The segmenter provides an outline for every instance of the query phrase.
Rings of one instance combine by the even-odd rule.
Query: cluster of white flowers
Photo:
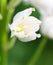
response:
[[[42,16],[49,16],[53,14],[53,0],[29,0],[31,4],[37,8],[40,12]]]
[[[53,0],[29,0],[31,4],[37,8],[41,14],[42,17],[41,18],[42,22],[43,20],[41,27],[41,32],[42,34],[47,36],[52,39],[53,39]]]
[[[9,27],[11,31],[11,37],[16,36],[20,41],[25,42],[29,41],[34,40],[38,37],[38,38],[42,35],[35,33],[39,30],[41,22],[41,21],[34,17],[35,16],[30,16],[33,10],[34,11],[36,10],[33,8],[29,8],[25,10],[18,13],[14,16],[13,21],[11,25],[9,23]]]

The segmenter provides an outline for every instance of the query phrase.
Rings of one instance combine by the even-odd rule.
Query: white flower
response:
[[[42,16],[48,16],[53,15],[53,0],[29,0],[31,4],[37,8],[40,12]]]
[[[42,19],[43,23],[42,21],[41,30],[42,34],[47,36],[52,39],[53,39],[53,16],[48,16],[50,17],[46,17]]]
[[[36,11],[35,10],[34,8],[29,8],[16,14],[13,19],[13,23],[10,25],[9,25],[11,32],[11,37],[15,36],[21,41],[25,42],[33,40],[37,39],[35,38],[38,37],[38,39],[41,35],[36,33],[39,29],[39,27],[41,23],[42,22],[33,16],[28,16],[31,15],[32,11]]]

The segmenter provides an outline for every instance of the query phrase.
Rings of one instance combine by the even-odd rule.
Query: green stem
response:
[[[0,1],[0,14],[1,12],[1,0]]]
[[[1,65],[7,65],[7,51],[5,51],[2,47],[1,54]]]
[[[7,13],[6,15],[7,9],[7,0],[1,0],[1,13],[3,18],[0,24],[0,28],[1,26],[0,31],[1,31],[0,34],[0,39],[1,51],[1,65],[7,65],[7,49],[6,51],[5,46],[7,46],[7,40],[6,27],[6,21]]]
[[[2,50],[1,54],[2,52],[1,59],[1,65],[7,65],[7,59],[6,61],[7,57],[7,53],[6,50],[5,52],[3,48]]]
[[[1,0],[1,12],[4,17],[5,11],[6,13],[7,4],[7,0]]]
[[[4,33],[1,38],[1,65],[7,65],[7,48],[6,50],[7,42],[7,38],[5,33]]]
[[[35,52],[31,59],[27,65],[36,65],[37,62],[40,57],[41,54],[46,44],[47,40],[47,38],[43,38],[43,39],[40,44],[38,48],[37,47],[37,51],[35,51]]]

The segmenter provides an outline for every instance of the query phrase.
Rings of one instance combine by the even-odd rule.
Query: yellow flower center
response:
[[[23,30],[24,25],[22,23],[17,25],[18,29],[18,30],[15,31],[18,32],[22,32]]]
[[[23,28],[25,26],[22,24],[23,23],[19,24],[18,25],[19,28]]]

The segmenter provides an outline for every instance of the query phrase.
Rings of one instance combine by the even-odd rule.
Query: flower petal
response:
[[[35,11],[35,9],[33,8],[29,8],[25,10],[17,13],[14,17],[13,20],[18,20],[16,19],[22,18],[26,16],[28,16],[33,12],[31,11]]]
[[[29,35],[22,38],[19,38],[20,41],[25,42],[31,41],[36,39],[36,33],[30,33]]]
[[[39,30],[39,27],[41,23],[41,21],[36,18],[32,16],[28,16],[30,17],[26,17],[24,20],[23,24],[25,25],[25,29],[32,31],[36,31],[35,32]]]

